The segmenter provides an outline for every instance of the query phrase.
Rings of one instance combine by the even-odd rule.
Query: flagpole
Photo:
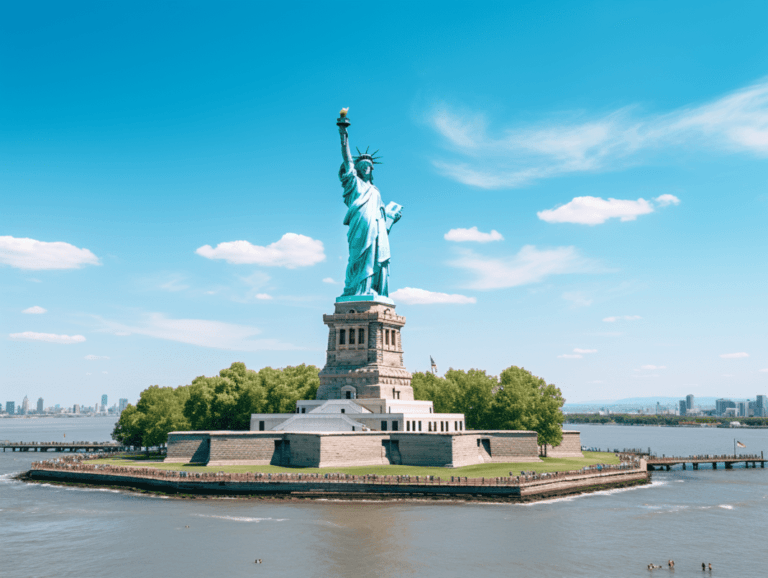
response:
[[[736,457],[736,441],[734,437],[734,457]]]

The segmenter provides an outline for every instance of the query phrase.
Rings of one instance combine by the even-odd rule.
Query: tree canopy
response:
[[[235,362],[228,368],[221,370],[218,376],[199,376],[191,384],[175,388],[151,386],[143,391],[136,406],[128,405],[121,415],[112,434],[112,438],[128,445],[150,447],[167,442],[167,434],[172,431],[197,430],[249,430],[251,413],[293,413],[296,401],[315,397],[319,384],[318,369],[310,364],[278,369],[267,367],[257,371],[247,369],[243,362]]]
[[[191,384],[175,388],[151,386],[143,391],[136,406],[128,405],[115,426],[112,437],[127,445],[148,447],[166,443],[168,432],[190,430],[248,430],[252,413],[292,413],[298,400],[315,398],[319,385],[318,368],[309,364],[276,369],[267,366],[258,371],[247,369],[244,363],[236,362],[215,376],[195,378]],[[478,369],[462,370],[450,369],[443,378],[427,373],[414,373],[412,383],[415,399],[433,401],[435,413],[464,413],[467,430],[530,430],[538,432],[540,444],[558,445],[562,439],[563,414],[561,410],[564,400],[559,389],[523,368],[512,366],[503,371],[498,378]]]
[[[454,413],[464,413],[467,429],[528,430],[538,432],[540,444],[558,445],[562,440],[562,425],[564,418],[561,409],[564,402],[560,389],[522,368],[511,366],[503,371],[499,378],[487,375],[483,370],[472,369],[468,371],[450,369],[442,379],[430,373],[414,373],[412,383],[415,399],[434,401],[435,412]]]

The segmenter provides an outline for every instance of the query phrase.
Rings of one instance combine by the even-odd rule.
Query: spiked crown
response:
[[[369,147],[367,147],[365,152],[363,153],[360,152],[359,148],[356,149],[358,154],[354,159],[355,165],[360,161],[367,161],[374,165],[379,164],[384,164],[377,160],[384,157],[377,157],[376,155],[379,151],[377,150],[370,154],[368,153]]]

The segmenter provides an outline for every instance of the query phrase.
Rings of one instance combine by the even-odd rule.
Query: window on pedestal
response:
[[[381,421],[381,431],[387,431],[387,421]]]
[[[346,391],[346,399],[351,399],[352,393],[351,391]]]
[[[346,343],[346,330],[344,329],[340,329],[339,332],[339,344],[341,345],[345,345]]]
[[[358,331],[358,344],[362,345],[365,344],[365,329],[363,328],[359,328]]]
[[[388,329],[385,329],[384,336],[385,334],[385,346],[389,346],[390,340],[390,333]]]
[[[265,431],[265,422],[263,421],[259,421],[259,431]]]
[[[352,327],[349,331],[349,343],[350,345],[354,345],[355,343],[355,329],[353,328]]]
[[[397,421],[393,421],[392,424],[392,431],[399,431],[399,424]]]
[[[418,431],[422,431],[422,423],[420,420],[418,423]]]

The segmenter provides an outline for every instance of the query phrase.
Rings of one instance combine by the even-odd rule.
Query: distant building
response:
[[[686,396],[686,410],[690,410],[694,408],[694,403],[695,399],[693,394],[690,394]]]
[[[79,414],[80,412],[80,405],[78,404],[74,404],[73,407],[73,413],[75,414]]]
[[[679,403],[679,415],[684,416],[686,415],[687,411],[687,401],[685,400],[680,400]]]
[[[662,412],[660,402],[657,401],[655,411],[656,415],[660,415]]]
[[[736,403],[728,399],[721,398],[715,401],[715,412],[716,416],[726,416],[726,410],[730,408],[736,408]]]
[[[118,413],[122,413],[127,406],[128,404],[128,399],[126,398],[120,398],[119,400]]]
[[[44,410],[43,406],[44,402],[43,398],[41,397],[40,397],[37,402],[37,412],[38,414],[42,414]]]
[[[6,412],[10,415],[16,414],[15,413],[15,402],[11,401],[7,401],[6,404]]]
[[[108,396],[107,394],[103,394],[101,397],[101,406],[105,411],[108,405]]]
[[[725,409],[723,414],[721,415],[724,417],[737,417],[737,408],[735,407],[729,407]]]
[[[21,410],[21,414],[26,416],[29,412],[29,401],[27,396],[25,396],[22,402]]]
[[[754,415],[757,417],[764,417],[768,416],[768,396],[762,395],[757,395],[754,404]]]
[[[740,401],[736,403],[737,407],[738,416],[741,417],[747,417],[748,415],[748,402],[744,401]]]

